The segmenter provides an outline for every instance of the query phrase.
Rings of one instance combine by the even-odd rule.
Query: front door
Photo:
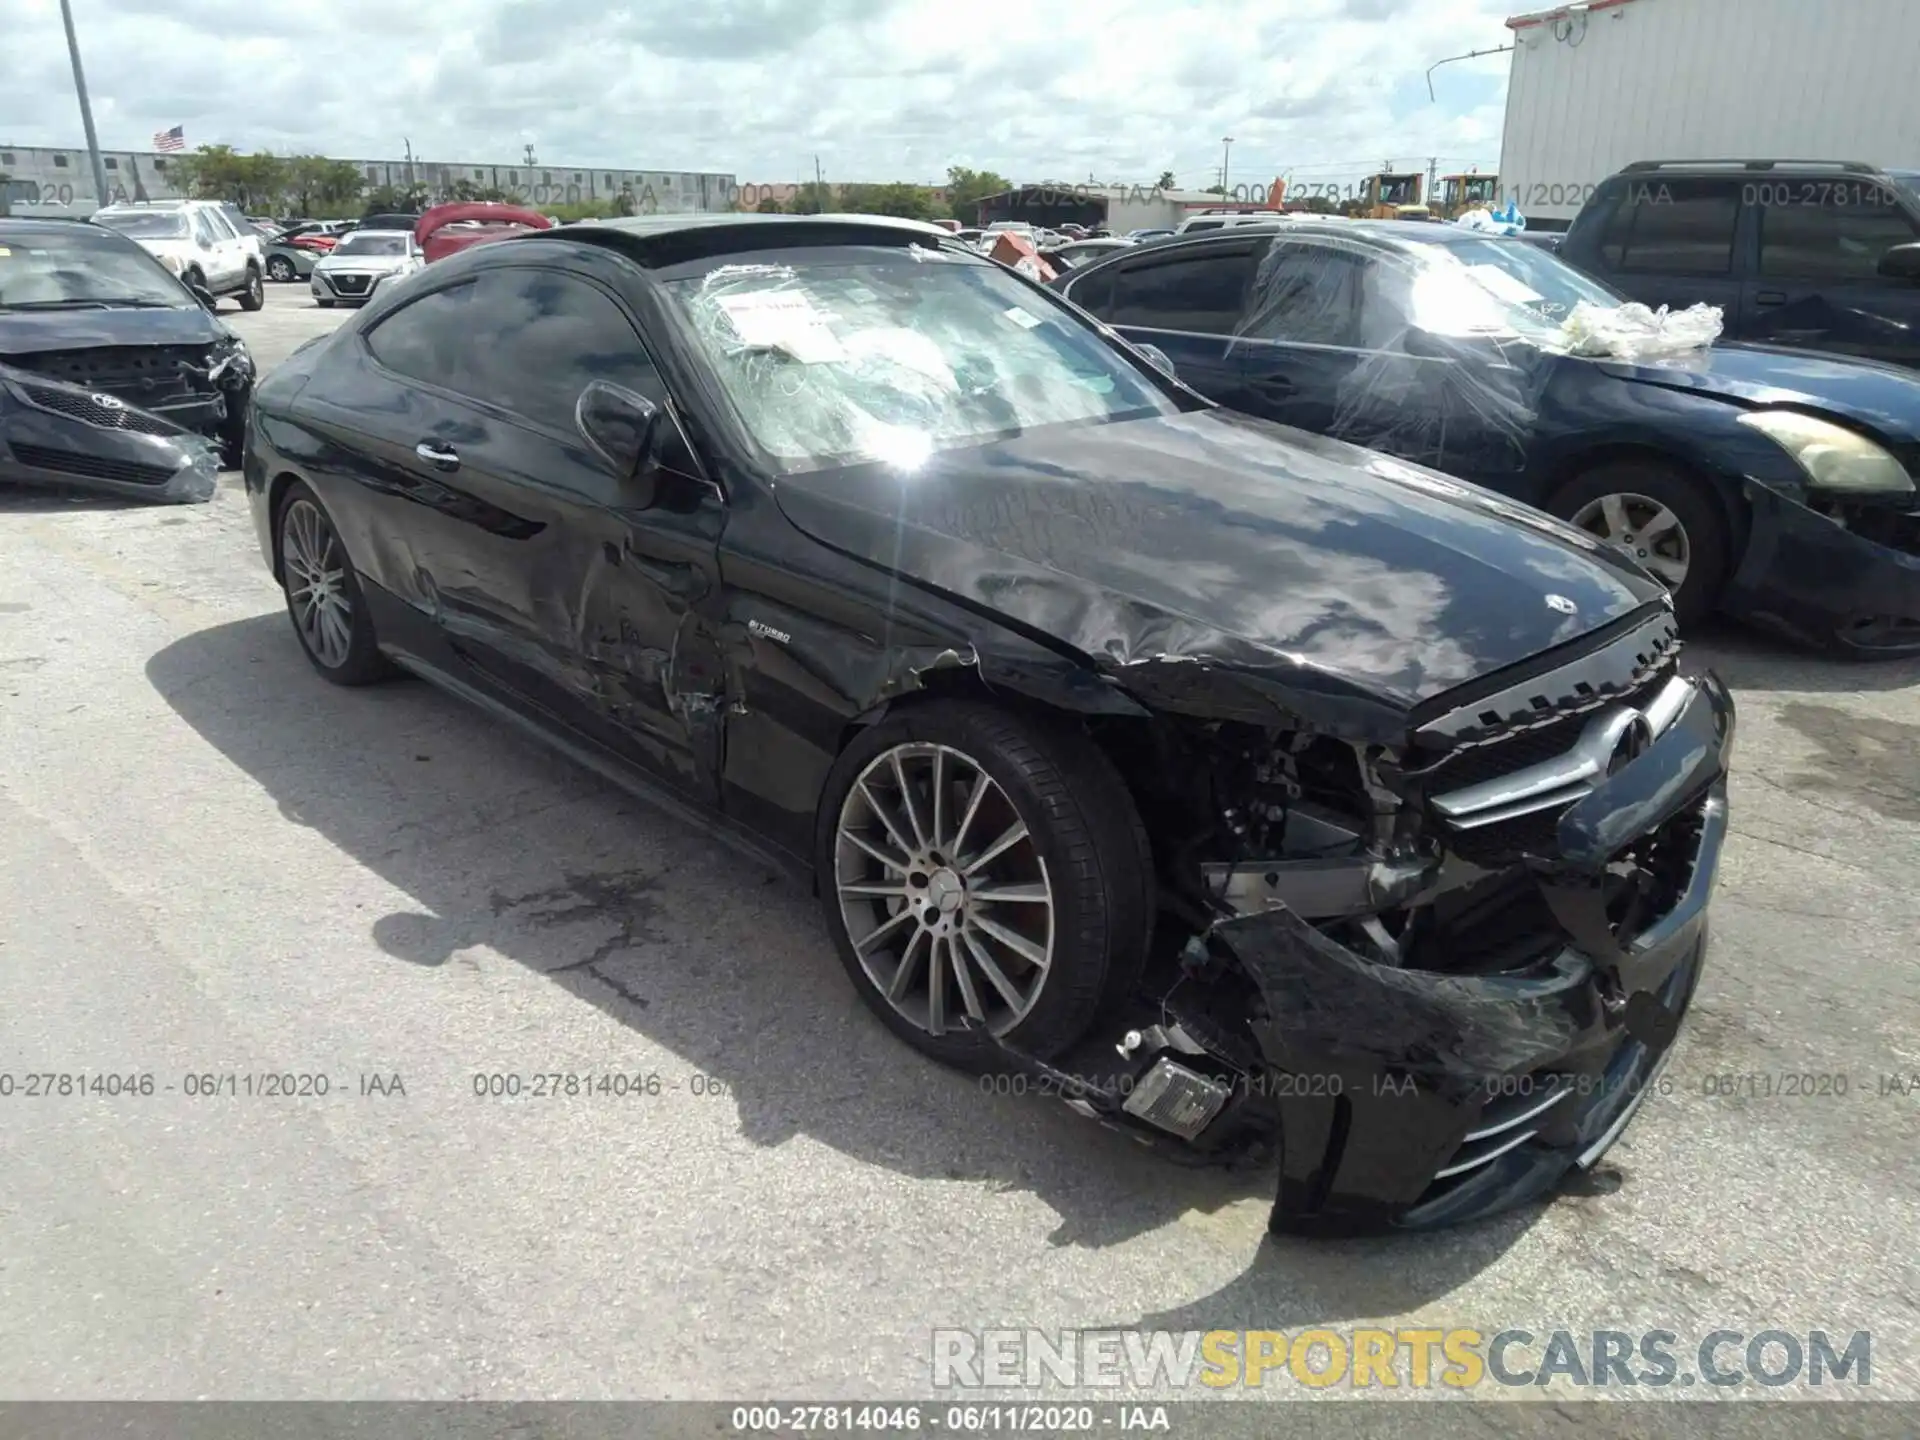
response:
[[[387,584],[425,613],[472,680],[638,761],[674,784],[712,794],[715,767],[690,728],[687,694],[708,681],[676,669],[686,627],[702,623],[701,605],[718,603],[718,543],[726,512],[709,489],[693,482],[663,488],[664,503],[639,509],[631,485],[612,474],[575,428],[574,405],[589,380],[605,379],[668,405],[659,376],[625,308],[594,280],[553,265],[500,264],[457,284],[421,294],[368,331],[368,404],[341,429],[357,429],[378,452],[365,469],[396,478],[403,534],[364,537],[364,548],[390,557]],[[380,385],[380,370],[419,382],[409,386]],[[669,442],[668,463],[689,466]]]

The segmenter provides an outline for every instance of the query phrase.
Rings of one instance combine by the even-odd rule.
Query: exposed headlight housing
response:
[[[1819,418],[1788,410],[1764,410],[1740,414],[1739,422],[1759,431],[1786,450],[1801,468],[1812,488],[1825,492],[1843,494],[1912,494],[1915,483],[1896,457],[1866,437]]]

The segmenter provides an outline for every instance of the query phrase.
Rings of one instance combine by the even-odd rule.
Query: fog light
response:
[[[1123,1104],[1123,1109],[1133,1116],[1188,1141],[1194,1140],[1219,1113],[1230,1096],[1227,1088],[1175,1062],[1162,1058],[1141,1078]]]

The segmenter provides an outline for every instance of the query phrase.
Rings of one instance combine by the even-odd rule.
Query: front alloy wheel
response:
[[[1688,532],[1677,513],[1657,500],[1638,494],[1607,494],[1590,501],[1573,516],[1573,524],[1616,548],[1664,582],[1672,592],[1679,592],[1686,582],[1691,562],[1692,548]]]
[[[280,513],[280,562],[290,618],[306,655],[318,671],[333,683],[350,686],[368,683],[386,674],[387,666],[378,649],[356,575],[329,517],[305,487],[296,485]]]
[[[939,1037],[971,1020],[1002,1036],[1028,1017],[1047,982],[1054,944],[1054,904],[1045,861],[1013,802],[976,759],[948,744],[909,742],[893,746],[867,764],[842,802],[836,833],[835,886],[846,931],[867,978],[901,1018],[920,1031]]]
[[[292,262],[284,256],[276,255],[269,258],[267,262],[267,273],[272,280],[283,283],[293,281],[296,277],[296,271]]]
[[[1011,711],[969,698],[910,702],[858,732],[837,758],[825,782],[817,820],[814,869],[839,959],[862,999],[901,1040],[937,1060],[977,1069],[1001,1056],[995,1038],[1028,1057],[1052,1058],[1082,1039],[1106,1005],[1130,995],[1142,970],[1155,910],[1152,858],[1131,794],[1108,756],[1071,722],[1035,711]]]

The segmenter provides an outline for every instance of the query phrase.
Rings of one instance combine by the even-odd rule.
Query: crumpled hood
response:
[[[785,515],[818,540],[1072,646],[1138,697],[1166,708],[1260,720],[1316,718],[1353,733],[1386,734],[1420,701],[1574,639],[1662,596],[1660,585],[1579,531],[1478,488],[1350,445],[1224,411],[1102,425],[1052,428],[983,447],[941,453],[914,472],[870,465],[786,476],[775,489]]]
[[[1723,342],[1668,364],[1602,361],[1603,368],[1626,379],[1726,398],[1747,407],[1791,406],[1820,411],[1853,420],[1900,444],[1920,441],[1920,373],[1887,363],[1762,345]]]
[[[134,307],[108,309],[0,310],[0,358],[108,346],[177,345],[208,345],[231,338],[231,331],[199,304],[188,304],[174,309]]]

